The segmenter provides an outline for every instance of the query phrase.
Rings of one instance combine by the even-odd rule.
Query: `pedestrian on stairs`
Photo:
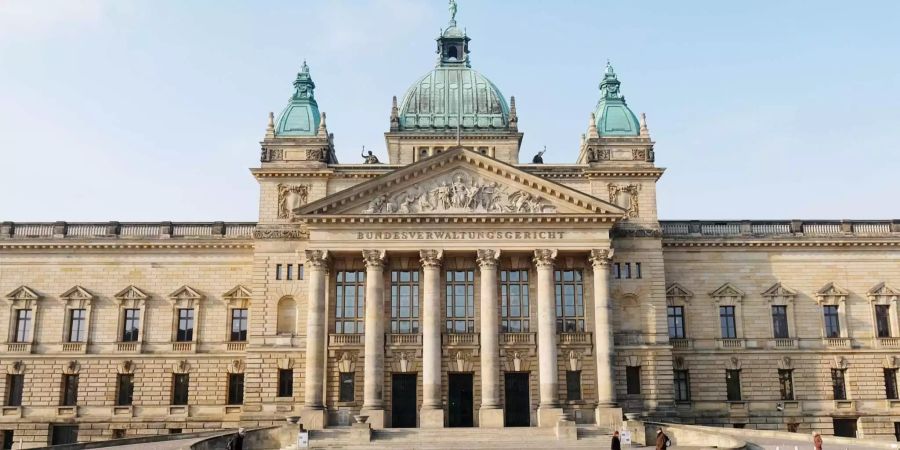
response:
[[[614,431],[611,442],[611,450],[621,450],[621,445],[620,441],[619,432],[618,431]]]
[[[819,432],[813,432],[813,441],[815,450],[822,450],[823,441],[821,436]]]
[[[655,450],[665,450],[670,445],[670,441],[667,435],[663,432],[662,428],[658,428],[657,433],[655,446]]]
[[[243,450],[243,441],[246,433],[244,428],[239,428],[237,433],[228,440],[226,446],[226,450]]]

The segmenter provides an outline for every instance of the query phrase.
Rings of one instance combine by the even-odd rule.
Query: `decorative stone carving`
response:
[[[641,356],[634,355],[630,355],[625,358],[625,365],[629,367],[639,367],[642,365],[642,361],[640,357]]]
[[[459,213],[521,213],[534,214],[555,213],[557,208],[541,197],[521,190],[512,191],[494,181],[489,181],[462,171],[457,171],[452,174],[422,183],[397,193],[379,195],[370,200],[363,214],[405,214],[428,213],[446,214]]]
[[[897,356],[889,355],[884,358],[883,363],[883,368],[892,369],[896,369],[898,366],[898,360],[900,360]]]
[[[795,367],[793,367],[793,362],[791,358],[787,356],[783,356],[783,357],[779,359],[777,364],[779,369],[784,370],[791,370]]]
[[[552,267],[554,263],[557,253],[557,249],[536,249],[534,252],[534,256],[533,260],[535,265],[538,267]]]
[[[308,201],[308,197],[310,186],[306,184],[301,185],[291,184],[278,184],[278,218],[283,219],[289,219],[296,216],[296,210],[305,205]]]
[[[260,161],[263,162],[279,161],[283,160],[283,149],[279,148],[263,148],[262,151]]]
[[[346,373],[355,371],[356,361],[356,352],[342,352],[342,353],[338,361],[338,366],[339,372]]]
[[[529,371],[531,367],[531,360],[527,357],[528,351],[526,350],[506,350],[506,371],[519,372]]]
[[[735,356],[733,356],[726,361],[726,368],[730,370],[740,370],[741,368],[741,361]]]
[[[15,306],[25,309],[31,308],[33,303],[40,299],[40,296],[28,287],[23,285],[6,295],[6,299]]]
[[[420,250],[420,262],[423,267],[429,267],[440,268],[443,255],[443,250]]]
[[[676,356],[673,360],[673,368],[676,370],[687,370],[688,368],[688,364],[684,357],[680,356]]]
[[[469,352],[457,351],[454,356],[449,365],[449,371],[454,372],[469,372],[473,371],[474,367],[472,359],[472,354]]]
[[[498,260],[501,251],[498,249],[477,249],[477,261],[480,267],[492,267],[496,268],[498,264]]]
[[[306,250],[305,253],[307,264],[312,267],[321,268],[327,268],[328,266],[329,254],[327,250]]]
[[[223,294],[223,298],[230,307],[235,308],[248,308],[252,297],[252,291],[248,288],[242,285],[238,285],[227,292]]]
[[[264,227],[256,227],[254,231],[254,239],[281,240],[293,240],[308,239],[308,232],[299,228]]]
[[[25,370],[25,365],[23,361],[19,360],[11,363],[7,365],[7,374],[14,375],[19,375],[24,374]]]
[[[135,363],[130,360],[124,360],[117,365],[117,374],[134,374],[135,370]]]
[[[244,361],[239,359],[235,359],[229,364],[227,368],[227,372],[231,374],[239,374],[243,373],[245,369],[245,365]]]
[[[818,291],[815,294],[816,299],[819,304],[837,304],[846,300],[849,292],[832,282],[829,282]]]
[[[114,297],[123,307],[138,308],[141,304],[147,300],[148,296],[139,289],[133,285],[130,285],[115,295]]]
[[[89,291],[80,286],[76,285],[60,295],[60,299],[64,302],[65,305],[71,308],[85,308],[90,305],[94,297]]]
[[[835,356],[831,362],[831,368],[833,369],[846,370],[848,367],[848,362],[846,358],[842,356]]]
[[[575,350],[569,350],[567,357],[567,370],[574,371],[582,370],[582,361],[583,353]]]
[[[614,254],[614,249],[592,249],[590,253],[589,260],[594,267],[599,267],[605,269],[609,267],[610,261]]]
[[[688,303],[694,295],[691,291],[685,288],[678,283],[672,283],[666,290],[666,297],[670,307],[679,301],[686,303]]]
[[[173,366],[173,373],[180,374],[187,374],[190,370],[190,366],[187,360],[178,360]]]
[[[290,370],[294,368],[294,359],[290,358],[282,358],[278,360],[277,365],[278,369],[283,370]]]
[[[785,303],[793,301],[797,294],[795,290],[788,288],[781,283],[777,282],[765,291],[761,293],[761,296],[773,303]]]
[[[400,373],[408,373],[416,371],[416,367],[414,355],[410,354],[406,352],[399,352],[393,360],[393,371]]]
[[[364,249],[362,252],[363,258],[365,262],[367,268],[370,267],[376,268],[383,267],[386,253],[385,250]]]
[[[640,149],[634,149],[632,150],[633,160],[638,161],[645,161],[646,159],[646,150]]]
[[[868,291],[867,292],[867,297],[870,301],[882,304],[888,304],[889,302],[896,301],[900,298],[900,290],[895,289],[883,282],[878,284]]]
[[[623,185],[610,184],[608,187],[609,195],[609,201],[625,209],[627,213],[627,217],[637,217],[639,213],[639,209],[638,194],[640,190],[640,185],[635,184]]]
[[[185,285],[169,295],[169,300],[176,306],[184,308],[195,308],[199,302],[205,297],[189,286]]]
[[[322,148],[311,148],[306,150],[306,159],[310,161],[318,161],[322,162],[326,160],[325,156],[327,150]]]
[[[67,362],[63,369],[63,373],[69,375],[77,375],[80,371],[81,367],[79,362],[75,360],[72,360]]]
[[[730,304],[734,304],[740,302],[745,295],[744,292],[734,286],[730,283],[725,283],[717,289],[709,294],[717,303]]]

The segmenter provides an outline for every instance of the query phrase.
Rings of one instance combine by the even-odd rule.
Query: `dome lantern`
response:
[[[305,60],[293,84],[295,90],[287,105],[280,115],[275,130],[275,136],[316,136],[320,125],[321,119],[317,103],[314,97],[315,85],[310,75],[309,67]]]
[[[640,127],[637,117],[628,107],[625,100],[620,91],[620,83],[610,62],[607,61],[606,71],[600,85],[601,97],[595,110],[596,127],[600,136],[638,136],[640,132]]]

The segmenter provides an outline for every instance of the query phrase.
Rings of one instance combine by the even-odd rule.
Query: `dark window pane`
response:
[[[720,317],[721,337],[724,339],[732,339],[736,338],[736,329],[735,306],[720,306]]]
[[[61,402],[60,403],[61,406],[73,406],[77,405],[79,379],[79,375],[67,375],[63,375],[62,384]]]
[[[832,379],[833,391],[834,400],[846,400],[846,390],[844,374],[844,370],[840,369],[832,369],[831,372]]]
[[[11,374],[7,376],[6,385],[5,406],[21,406],[24,387],[24,374]]]
[[[293,369],[279,369],[278,374],[278,397],[293,397]]]
[[[740,370],[726,370],[726,378],[727,400],[730,401],[740,401],[742,398],[741,391]]]
[[[193,340],[194,326],[194,309],[186,308],[178,309],[178,328],[176,337],[176,341],[181,342],[188,342]]]
[[[884,371],[884,378],[886,398],[889,399],[894,400],[898,399],[897,374],[897,369],[885,368]]]
[[[189,389],[189,374],[174,374],[173,377],[172,405],[188,405]]]
[[[689,372],[686,370],[674,370],[674,388],[675,400],[683,402],[690,401],[690,395]]]
[[[890,310],[890,305],[875,305],[877,337],[882,338],[891,337],[890,316],[889,312]]]
[[[794,400],[794,392],[793,383],[792,370],[779,369],[778,371],[780,391],[782,400]]]
[[[675,339],[681,339],[685,338],[684,315],[684,306],[669,306],[667,309],[667,313],[669,337]]]
[[[236,309],[238,308],[230,310],[232,311],[230,341],[247,341],[248,317],[248,309]]]
[[[244,374],[229,374],[228,381],[228,399],[227,404],[232,405],[236,405],[243,404],[244,384]]]
[[[841,336],[838,306],[834,305],[825,305],[823,309],[825,325],[825,333],[827,338],[836,338]]]
[[[16,326],[14,338],[14,342],[28,342],[31,335],[32,309],[20,309],[16,311]]]
[[[137,342],[139,334],[140,312],[140,309],[125,309],[123,312],[123,317],[122,342]]]
[[[641,370],[640,366],[626,366],[626,380],[627,394],[632,395],[639,395],[641,392]]]
[[[581,383],[581,370],[578,371],[566,371],[566,380],[567,396],[567,400],[582,400]]]
[[[340,383],[339,388],[339,401],[344,402],[353,402],[355,397],[354,374],[353,372],[341,372],[339,380]]]
[[[781,339],[789,338],[787,311],[787,307],[782,305],[776,305],[772,307],[773,332],[774,338]]]
[[[132,405],[133,399],[133,392],[134,388],[133,381],[133,375],[129,374],[119,374],[117,377],[117,391],[116,404],[119,406],[125,406]]]

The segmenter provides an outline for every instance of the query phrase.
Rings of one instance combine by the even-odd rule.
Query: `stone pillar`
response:
[[[322,429],[325,425],[325,413],[323,399],[325,353],[327,317],[325,312],[326,296],[326,284],[328,272],[328,252],[324,250],[306,250],[306,265],[309,271],[308,299],[305,374],[304,410],[301,415],[304,426],[308,429]]]
[[[536,249],[534,253],[534,262],[537,273],[538,331],[538,349],[540,392],[540,401],[538,411],[538,427],[555,427],[563,413],[559,405],[559,398],[557,350],[554,278],[553,271],[556,250],[546,249]]]
[[[364,376],[364,399],[361,414],[369,416],[368,423],[375,429],[384,428],[385,424],[383,392],[384,380],[384,286],[383,270],[385,254],[385,250],[362,250],[366,266],[365,319]]]
[[[617,429],[622,421],[622,409],[616,407],[615,378],[613,373],[614,359],[613,325],[611,317],[610,292],[610,260],[614,250],[602,249],[593,249],[589,259],[593,267],[594,317],[595,356],[597,365],[597,384],[598,402],[596,414],[597,425],[613,430]]]
[[[440,428],[444,426],[444,414],[441,387],[442,370],[441,337],[441,261],[443,254],[443,250],[421,250],[420,255],[423,272],[423,288],[422,323],[423,345],[422,356],[423,362],[422,367],[423,401],[420,413],[420,427],[425,428]]]
[[[477,254],[477,259],[480,269],[480,298],[481,316],[480,333],[482,402],[479,412],[479,427],[504,427],[503,411],[499,393],[500,379],[499,344],[498,340],[500,330],[497,291],[498,293],[498,280],[497,273],[500,250],[478,249]]]

